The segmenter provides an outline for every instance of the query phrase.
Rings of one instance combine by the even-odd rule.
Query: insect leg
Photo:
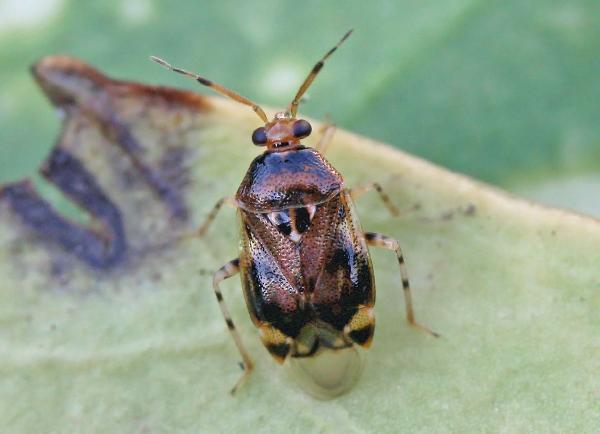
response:
[[[199,237],[203,237],[212,223],[215,219],[218,213],[224,204],[228,203],[234,207],[238,207],[233,197],[223,197],[217,201],[207,216],[202,224],[194,231],[190,233],[185,234],[179,237],[178,240],[183,240],[191,238]]]
[[[418,328],[435,337],[439,337],[439,335],[428,328],[418,323],[415,319],[412,303],[411,291],[408,276],[408,274],[401,248],[397,240],[378,233],[368,232],[363,234],[368,245],[383,248],[394,251],[396,253],[399,265],[403,291],[405,302],[407,320],[411,326]]]
[[[253,364],[249,355],[243,344],[240,336],[234,324],[222,295],[219,285],[222,281],[239,273],[239,259],[234,259],[226,264],[214,273],[213,278],[213,288],[222,313],[232,337],[242,358],[244,372],[231,390],[232,396],[244,382],[253,370]]]
[[[371,182],[361,186],[355,187],[348,190],[353,200],[356,200],[357,198],[370,191],[375,190],[378,194],[385,206],[393,216],[397,216],[401,213],[396,206],[392,202],[388,195],[384,191],[379,183],[375,182]]]
[[[318,151],[323,154],[325,153],[328,147],[331,142],[333,137],[336,130],[336,126],[331,123],[327,123],[321,127],[321,136],[319,140],[314,147]]]

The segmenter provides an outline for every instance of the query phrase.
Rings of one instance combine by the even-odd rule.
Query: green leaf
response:
[[[372,251],[378,291],[376,336],[362,377],[352,392],[331,401],[316,401],[297,387],[264,350],[248,317],[238,281],[232,278],[224,284],[224,294],[257,368],[235,398],[227,393],[240,374],[237,355],[203,270],[214,270],[237,255],[237,229],[233,211],[225,208],[204,239],[176,243],[176,236],[196,227],[219,197],[233,194],[257,150],[248,140],[259,121],[249,109],[226,101],[108,81],[76,62],[62,60],[44,79],[52,80],[51,95],[66,95],[67,118],[57,147],[79,159],[120,212],[130,247],[116,265],[95,268],[51,240],[51,233],[37,234],[10,205],[7,188],[0,191],[0,419],[6,432],[595,432],[599,425],[600,295],[600,224],[595,220],[526,202],[365,138],[338,130],[326,156],[352,186],[373,180],[381,183],[399,208],[412,209],[399,218],[391,218],[375,196],[362,196],[357,206],[365,229],[382,232],[401,240],[412,281],[417,319],[443,335],[436,340],[406,326],[396,259],[385,251]],[[178,218],[169,201],[157,193],[139,168],[143,166],[162,179],[190,212],[188,220]],[[106,223],[73,216],[106,236]],[[129,132],[140,148],[124,153],[125,132]]]

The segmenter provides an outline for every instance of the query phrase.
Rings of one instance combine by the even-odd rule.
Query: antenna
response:
[[[245,105],[250,106],[265,123],[268,123],[268,119],[264,111],[260,106],[248,99],[225,87],[204,78],[198,74],[179,68],[173,66],[164,60],[155,56],[150,56],[150,59],[155,62],[172,71],[186,76],[192,78],[201,84],[210,88],[219,93]]]
[[[353,28],[347,32],[335,46],[331,49],[315,64],[313,68],[300,87],[296,95],[290,105],[289,110],[293,118],[295,117],[298,109],[298,106],[303,95],[310,86],[324,65],[325,60],[332,55],[343,42],[350,36],[353,31]]]

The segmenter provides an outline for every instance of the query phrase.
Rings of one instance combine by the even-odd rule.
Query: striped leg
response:
[[[227,203],[237,208],[237,205],[233,197],[224,197],[219,199],[209,213],[202,224],[194,231],[190,233],[185,234],[179,237],[178,240],[193,238],[200,238],[204,236],[215,219],[218,213],[223,206],[223,205]]]
[[[388,195],[384,192],[380,184],[376,182],[371,182],[348,190],[350,193],[353,200],[355,200],[362,195],[370,191],[375,190],[378,194],[385,206],[393,216],[397,216],[401,213],[396,206],[392,202]]]
[[[390,250],[395,251],[399,264],[405,303],[407,320],[411,326],[418,328],[435,337],[439,337],[439,335],[428,328],[418,323],[415,319],[412,303],[411,291],[406,267],[403,255],[398,241],[394,239],[378,233],[366,232],[364,235],[368,245],[377,247],[381,247]]]
[[[333,138],[334,134],[336,130],[336,126],[330,123],[326,123],[321,129],[321,136],[314,148],[321,153],[324,154],[326,151]]]
[[[214,273],[213,280],[213,288],[222,313],[232,337],[242,358],[244,372],[231,390],[232,396],[244,382],[253,370],[253,364],[249,355],[243,344],[240,336],[232,320],[222,295],[219,285],[222,281],[239,273],[239,259],[234,259],[226,264]]]

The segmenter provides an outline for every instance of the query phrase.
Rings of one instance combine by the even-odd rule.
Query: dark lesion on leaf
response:
[[[156,129],[156,137],[174,136],[175,146],[167,146],[157,137],[153,143],[137,138],[134,125],[158,106],[166,114],[188,112],[194,115],[210,108],[209,103],[201,96],[178,90],[110,79],[84,62],[65,56],[49,56],[36,63],[32,68],[33,75],[52,103],[65,114],[61,136],[40,169],[42,176],[59,188],[65,196],[90,216],[92,222],[88,228],[62,215],[38,194],[29,180],[21,180],[0,187],[0,201],[14,216],[40,239],[58,246],[90,266],[100,269],[110,269],[122,263],[131,253],[131,247],[141,235],[127,234],[127,227],[134,227],[139,216],[134,215],[135,206],[126,205],[127,195],[108,174],[99,172],[94,160],[98,158],[108,161],[117,173],[124,164],[117,165],[104,153],[85,141],[94,134],[81,134],[81,130],[88,128],[98,132],[103,141],[113,146],[110,154],[127,163],[129,174],[140,180],[136,188],[143,185],[156,200],[157,205],[147,204],[148,208],[161,207],[166,211],[164,230],[187,222],[189,211],[184,196],[185,183],[180,182],[186,175],[174,176],[174,167],[179,174],[185,171],[186,146],[177,142],[179,124],[167,122]],[[140,246],[148,246],[152,241],[137,241]],[[150,239],[158,234],[143,235]]]
[[[180,190],[174,185],[156,168],[146,163],[140,156],[142,148],[126,124],[117,118],[110,116],[101,126],[107,136],[114,141],[116,145],[120,147],[129,158],[133,164],[137,172],[143,179],[149,188],[153,190],[160,200],[164,202],[167,206],[171,214],[175,219],[184,220],[188,217],[188,211],[185,204]]]
[[[119,263],[123,258],[127,249],[127,243],[121,214],[113,202],[108,198],[95,181],[94,177],[84,167],[81,162],[67,152],[60,149],[54,149],[42,170],[42,174],[74,202],[101,223],[101,231],[95,231],[82,226],[62,216],[45,200],[36,191],[28,180],[21,181],[4,186],[0,191],[0,201],[5,201],[22,222],[46,241],[58,244],[67,251],[74,254],[91,266],[102,269],[107,269]]]

